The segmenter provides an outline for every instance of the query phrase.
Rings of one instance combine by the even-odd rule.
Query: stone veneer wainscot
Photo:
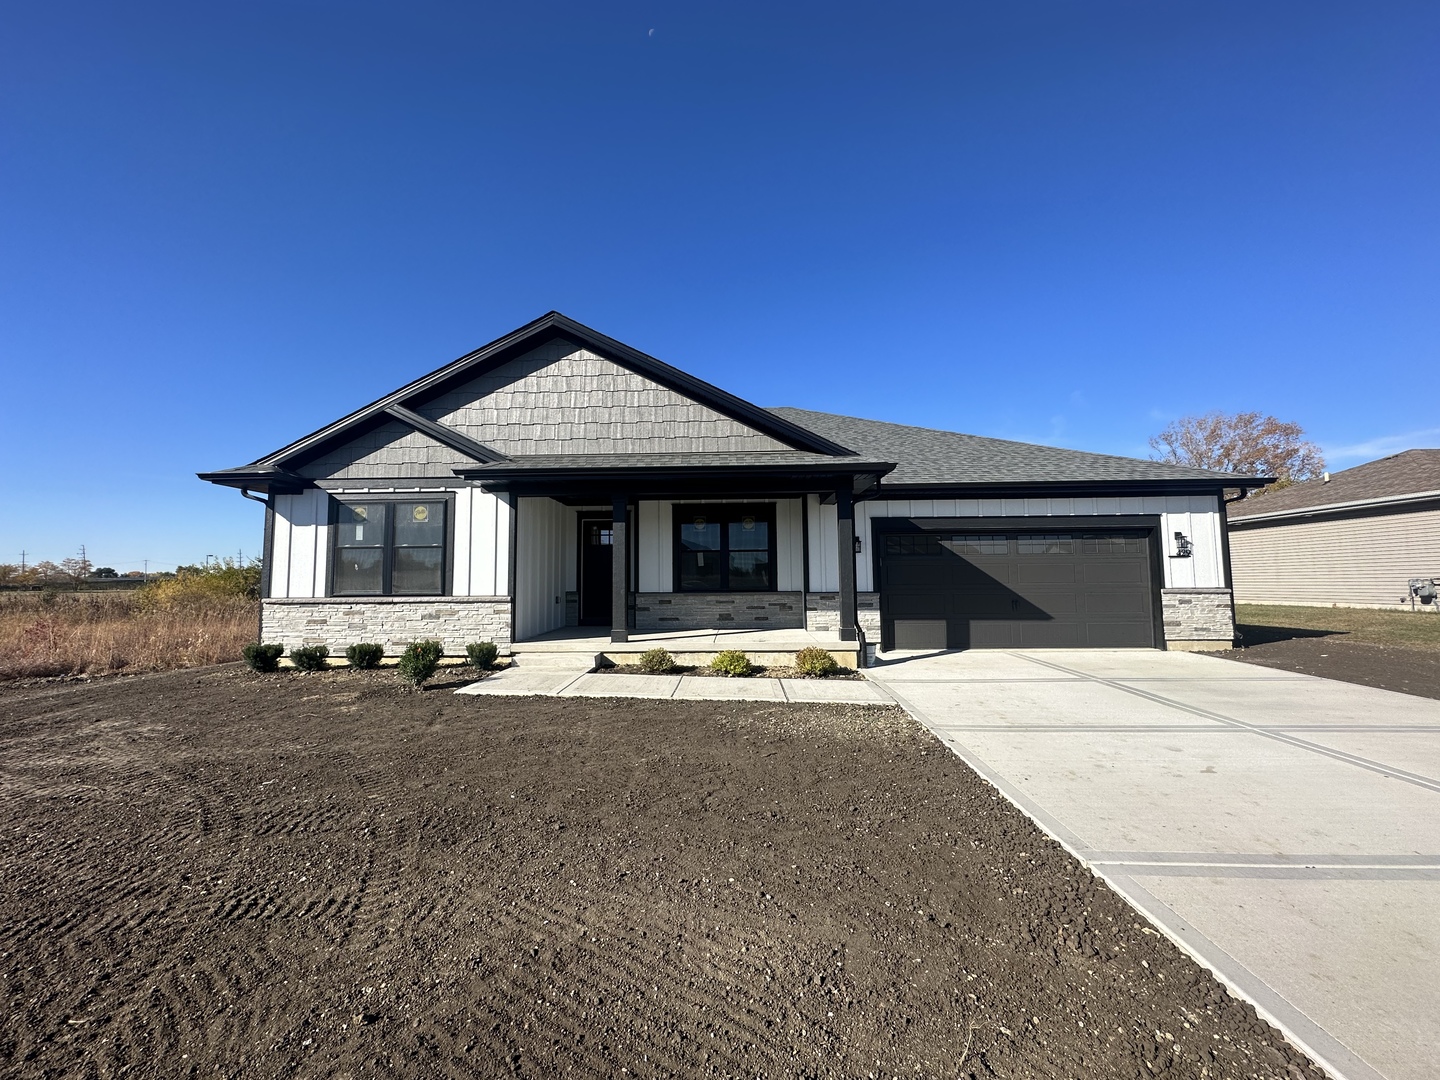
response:
[[[440,640],[447,655],[463,655],[467,643],[491,640],[507,654],[511,641],[511,608],[508,596],[470,596],[432,598],[393,597],[265,599],[262,611],[263,641],[282,644],[288,650],[298,645],[326,644],[333,655],[342,655],[350,644],[373,642],[384,645],[386,655],[399,655],[411,642],[424,639]]]
[[[1226,588],[1164,588],[1161,595],[1166,648],[1178,651],[1218,651],[1233,647],[1235,632],[1231,590]]]

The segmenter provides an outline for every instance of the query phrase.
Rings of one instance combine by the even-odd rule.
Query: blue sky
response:
[[[1419,2],[790,4],[700,3],[454,4],[72,4],[61,1],[0,9],[0,562],[67,557],[83,543],[99,565],[152,568],[260,547],[260,508],[192,474],[245,463],[553,308],[752,400],[1137,456],[1168,419],[1198,411],[1259,409],[1302,424],[1338,468],[1411,446],[1440,445],[1435,406],[1440,307],[1440,5]]]

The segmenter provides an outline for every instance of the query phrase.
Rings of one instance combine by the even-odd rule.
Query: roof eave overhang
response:
[[[267,495],[296,493],[305,489],[312,482],[284,470],[269,468],[242,468],[195,474],[199,479],[221,486]]]
[[[604,491],[674,495],[713,493],[719,489],[769,494],[789,490],[819,492],[847,486],[858,496],[877,489],[880,478],[895,468],[895,463],[838,460],[834,463],[735,466],[703,465],[637,467],[631,466],[602,467],[468,468],[454,470],[460,478],[480,485],[484,490],[542,494]]]

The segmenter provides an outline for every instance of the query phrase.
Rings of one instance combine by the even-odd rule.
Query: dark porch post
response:
[[[847,487],[836,491],[839,583],[839,636],[842,641],[856,641],[857,603],[855,569],[855,537],[853,495],[851,488]]]
[[[613,495],[612,500],[612,538],[611,551],[612,573],[612,619],[611,642],[628,642],[627,616],[629,559],[628,555],[629,498],[625,495]]]

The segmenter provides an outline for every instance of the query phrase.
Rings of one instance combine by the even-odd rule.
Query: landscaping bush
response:
[[[373,643],[358,643],[348,647],[346,651],[346,658],[353,669],[372,669],[378,666],[384,654],[384,649],[381,644]]]
[[[494,642],[485,642],[471,643],[466,645],[467,662],[476,669],[488,670],[493,667],[498,657],[498,647]]]
[[[796,652],[795,666],[802,675],[808,677],[825,677],[839,672],[839,664],[830,652],[818,647],[807,647]]]
[[[248,667],[257,672],[267,673],[278,670],[278,662],[284,651],[284,645],[273,644],[250,643],[244,646],[242,654],[244,660]]]
[[[717,654],[710,663],[711,671],[727,676],[741,677],[750,675],[753,669],[749,660],[743,652],[738,650],[726,650]]]
[[[437,640],[423,640],[414,642],[408,646],[398,661],[397,669],[402,679],[415,687],[419,688],[434,675],[443,652],[443,645]]]
[[[325,670],[330,651],[326,645],[321,644],[312,646],[297,646],[290,651],[290,659],[293,666],[297,669],[303,671],[318,671]]]
[[[665,674],[674,671],[677,665],[672,655],[668,650],[662,647],[657,647],[646,651],[640,655],[638,662],[642,671],[652,674]]]

